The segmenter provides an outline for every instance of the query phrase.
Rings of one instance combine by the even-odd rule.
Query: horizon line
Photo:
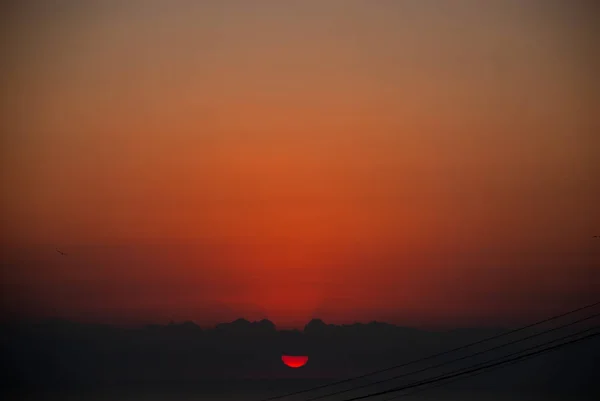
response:
[[[53,316],[55,317],[24,317],[1,319],[0,324],[17,324],[57,322],[64,322],[85,325],[96,325],[127,329],[140,328],[145,328],[153,326],[157,326],[168,327],[174,325],[192,324],[203,330],[215,330],[221,325],[232,324],[239,321],[244,321],[250,324],[259,324],[263,322],[270,322],[274,327],[275,331],[293,331],[304,332],[309,323],[316,321],[320,321],[326,326],[349,327],[347,326],[378,324],[392,326],[400,328],[412,329],[425,331],[430,330],[450,330],[473,329],[506,329],[506,326],[500,324],[496,325],[483,324],[479,325],[459,325],[439,324],[417,325],[404,325],[380,320],[360,321],[354,321],[351,323],[329,323],[321,318],[313,318],[306,322],[301,328],[295,327],[287,327],[284,325],[277,325],[274,321],[267,318],[252,320],[242,317],[231,320],[208,324],[203,324],[191,319],[183,320],[171,320],[167,322],[125,323],[108,322],[104,322],[73,318]]]

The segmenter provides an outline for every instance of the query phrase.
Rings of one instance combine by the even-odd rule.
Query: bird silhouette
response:
[[[66,256],[67,254],[57,249],[56,250],[57,252],[63,256]]]

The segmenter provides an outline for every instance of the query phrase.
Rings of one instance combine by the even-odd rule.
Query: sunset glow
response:
[[[591,239],[600,225],[600,183],[597,166],[599,116],[594,88],[597,60],[587,55],[596,43],[594,15],[568,2],[516,1],[468,1],[452,6],[425,1],[245,1],[179,2],[89,2],[84,0],[53,7],[40,2],[17,2],[2,13],[3,44],[2,135],[2,312],[9,316],[54,317],[125,324],[192,320],[206,326],[239,318],[272,320],[279,328],[301,328],[313,317],[336,323],[377,320],[409,325],[465,325],[481,321],[498,324],[542,316],[568,305],[577,305],[600,294],[600,250]]]

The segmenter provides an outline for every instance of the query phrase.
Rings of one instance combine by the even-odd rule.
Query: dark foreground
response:
[[[211,330],[204,330],[191,323],[130,329],[54,321],[34,324],[11,324],[2,326],[2,360],[5,373],[1,380],[3,400],[154,400],[158,401],[199,400],[259,400],[313,387],[420,358],[501,333],[503,330],[475,329],[432,332],[383,324],[332,326],[317,321],[307,325],[304,331],[278,332],[268,320],[253,324],[242,320]],[[431,385],[368,399],[389,400],[395,395],[407,394],[397,399],[442,401],[459,400],[600,400],[600,341],[598,337],[513,365],[441,386]],[[586,327],[575,326],[532,338],[491,352],[457,361],[455,359],[541,332],[551,326],[532,329],[458,352],[371,377],[370,381],[386,379],[399,374],[415,373],[402,378],[323,399],[342,400],[384,390],[500,358],[508,354],[574,333]],[[369,383],[366,378],[284,399],[299,401]],[[281,353],[309,355],[309,362],[304,368],[292,369],[282,365]],[[588,331],[598,329],[588,325]]]
[[[273,396],[285,394],[296,389],[311,388],[321,382],[315,381],[302,381],[291,383],[264,380],[256,382],[241,382],[199,383],[195,386],[188,385],[178,388],[159,387],[155,388],[131,387],[84,388],[21,390],[8,392],[3,399],[28,401],[57,400],[128,401],[186,401],[191,400],[238,401],[261,401]],[[472,388],[458,387],[439,388],[397,398],[398,400],[457,401],[563,401],[592,401],[598,399],[598,393],[579,391],[553,391],[531,388],[519,388],[493,389],[476,385]],[[307,400],[312,397],[307,395],[296,395],[283,400]],[[349,398],[348,394],[325,398],[323,400],[343,400]],[[369,398],[375,400],[392,400],[392,395]],[[364,394],[364,392],[358,392],[354,395]],[[310,393],[314,396],[321,393]]]

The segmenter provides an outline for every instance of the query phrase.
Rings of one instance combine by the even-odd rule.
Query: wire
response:
[[[270,401],[305,393],[337,385],[372,376],[381,373],[397,369],[445,355],[458,351],[505,336],[554,320],[573,314],[580,311],[600,305],[600,302],[595,302],[561,314],[549,317],[531,324],[514,329],[495,335],[461,346],[449,350],[434,354],[394,366],[374,371],[364,374],[322,385],[281,395],[267,398],[259,401]]]
[[[503,361],[493,363],[477,368],[462,371],[457,373],[445,375],[443,376],[415,383],[378,392],[343,400],[344,401],[354,401],[397,392],[427,384],[434,383],[460,376],[494,367],[508,364],[547,352],[558,349],[567,345],[586,340],[594,337],[600,335],[600,333],[594,333],[575,340],[568,341],[551,347],[546,348]]]
[[[305,401],[312,401],[336,395],[342,394],[364,388],[387,382],[426,371],[480,355],[485,353],[505,347],[536,337],[580,323],[600,316],[600,313],[598,313],[566,324],[542,331],[538,333],[502,344],[455,359],[426,367],[418,370],[402,374],[385,379],[346,389],[314,397]]]
[[[383,401],[388,401],[396,399],[405,396],[409,396],[420,392],[439,387],[458,381],[465,378],[477,376],[484,373],[498,369],[501,366],[482,371],[471,374],[465,377],[459,377],[449,381],[443,382],[435,386],[428,387],[419,389],[415,391],[395,396]],[[572,337],[578,336],[584,333],[597,329],[597,327],[593,327],[574,333],[531,347],[526,348],[510,354],[509,354],[497,359],[501,359],[516,355],[560,341],[562,341]],[[472,365],[469,367],[458,370],[460,371],[468,369],[488,363],[489,361]]]

